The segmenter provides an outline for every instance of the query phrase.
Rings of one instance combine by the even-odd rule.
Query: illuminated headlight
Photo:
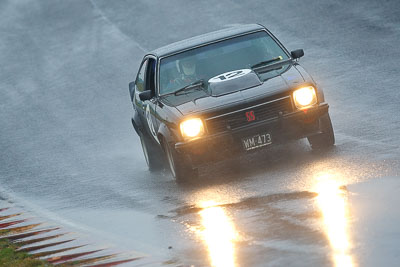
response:
[[[308,87],[303,87],[293,92],[294,103],[298,109],[305,109],[310,107],[311,106],[316,104],[317,102],[316,92],[314,87],[312,86],[306,86]]]
[[[182,135],[185,139],[191,139],[202,136],[204,133],[204,128],[203,121],[199,118],[191,118],[193,119],[188,119],[180,123],[180,128]]]

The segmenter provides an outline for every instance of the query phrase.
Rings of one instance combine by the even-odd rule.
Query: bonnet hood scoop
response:
[[[253,87],[261,85],[262,83],[255,72],[250,69],[240,69],[242,70],[237,70],[224,73],[216,76],[208,80],[209,85],[209,89],[212,96],[219,96],[232,93],[233,92],[244,90]]]

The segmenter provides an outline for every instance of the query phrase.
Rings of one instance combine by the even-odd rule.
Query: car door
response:
[[[158,142],[156,135],[158,129],[158,125],[155,114],[156,114],[156,108],[155,85],[155,58],[147,56],[143,61],[139,70],[137,77],[135,81],[134,94],[134,106],[147,133],[149,137],[152,137]],[[140,98],[140,94],[148,90],[151,91],[151,99],[142,101]]]

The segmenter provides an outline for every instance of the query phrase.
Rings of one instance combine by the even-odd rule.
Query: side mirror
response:
[[[292,54],[293,59],[299,59],[299,58],[304,56],[304,52],[303,49],[299,49],[297,50],[291,51],[291,56]]]
[[[150,100],[152,98],[152,94],[151,90],[148,90],[141,92],[139,95],[140,100],[143,101]]]
[[[135,86],[135,82],[130,82],[129,85],[129,91],[131,99],[131,101],[133,101],[134,95]]]

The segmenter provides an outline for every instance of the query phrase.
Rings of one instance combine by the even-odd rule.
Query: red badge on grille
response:
[[[245,114],[248,122],[249,121],[250,123],[250,121],[254,121],[255,119],[254,111],[252,109],[251,111],[247,111]]]

